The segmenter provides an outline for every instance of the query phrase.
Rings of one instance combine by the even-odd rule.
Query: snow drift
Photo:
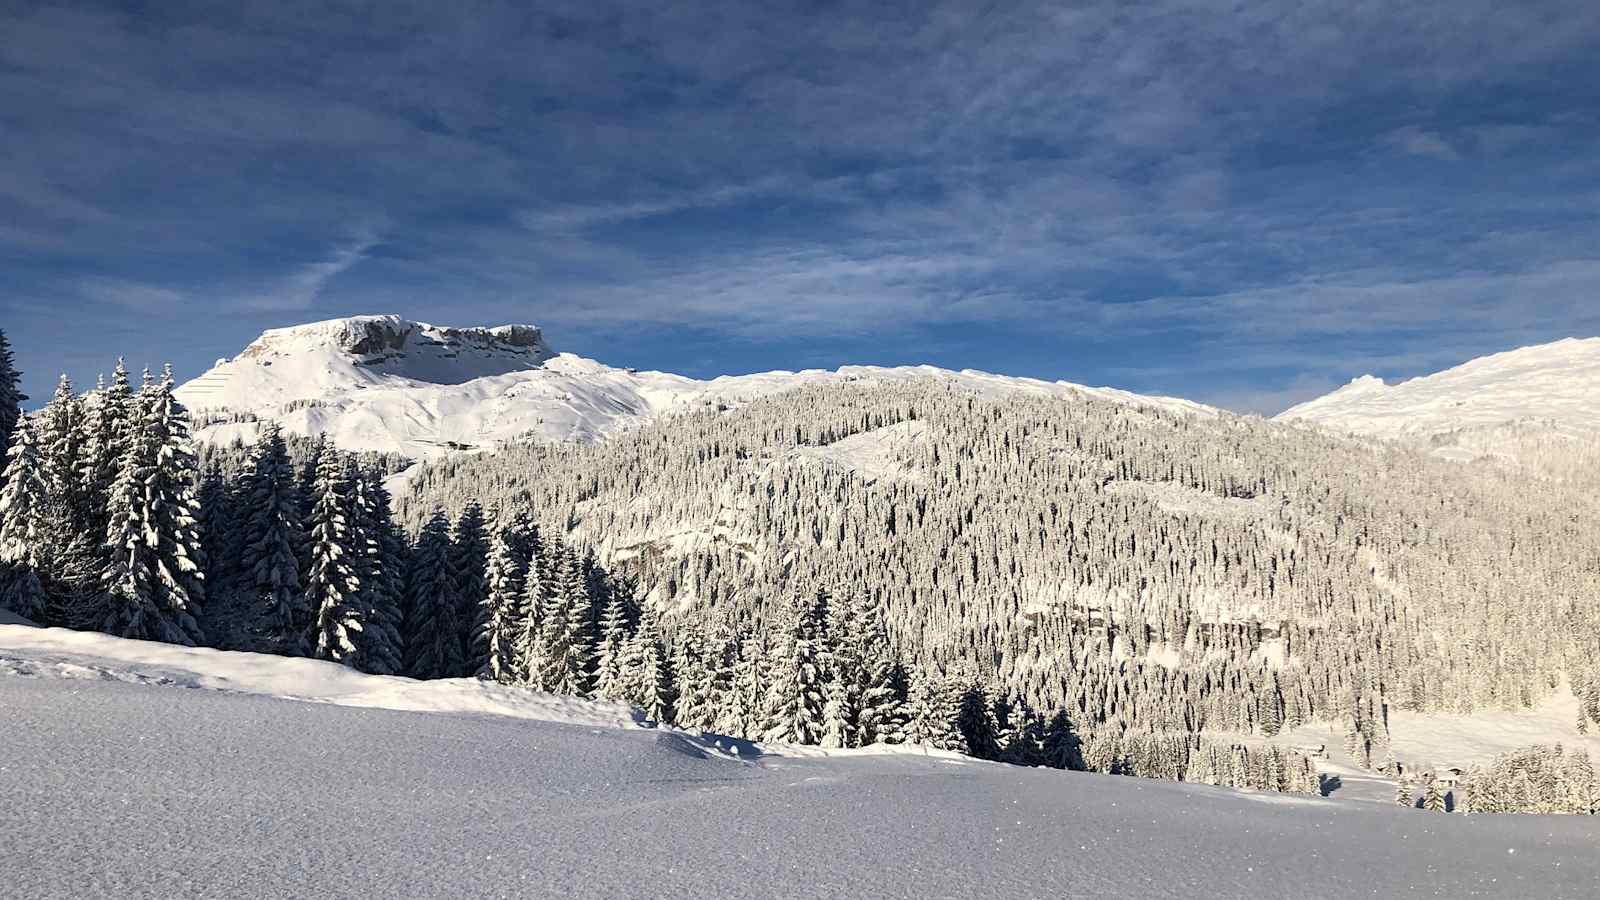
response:
[[[399,680],[337,673],[320,663],[172,648],[16,626],[1,629],[0,805],[7,810],[0,876],[8,894],[35,898],[219,896],[564,896],[621,898],[692,894],[704,898],[855,896],[1168,897],[1394,896],[1591,897],[1600,874],[1593,817],[1458,816],[1363,804],[911,756],[732,757],[706,751],[691,740],[623,722],[572,724],[567,715],[450,715],[337,705],[339,698],[386,696]],[[255,692],[287,692],[332,702],[290,702]]]

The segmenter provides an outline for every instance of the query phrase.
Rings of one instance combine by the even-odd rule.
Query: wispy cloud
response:
[[[185,301],[185,295],[180,291],[140,282],[108,277],[84,277],[78,281],[78,296],[92,303],[116,306],[127,310],[157,313],[177,307]]]
[[[834,5],[825,15],[752,6],[554,1],[538,5],[250,4],[223,18],[164,3],[142,10],[16,6],[0,14],[0,263],[28,296],[74,296],[86,309],[137,304],[183,313],[211,303],[258,324],[404,304],[459,322],[525,307],[574,333],[680,323],[769,344],[773,365],[800,338],[966,328],[969,360],[1005,369],[1017,341],[1112,345],[1212,374],[1204,386],[1263,408],[1361,358],[1416,359],[1429,334],[1453,350],[1596,328],[1600,130],[1600,5],[1571,0],[1519,4],[1459,0],[1446,18],[1426,4],[1156,2],[1010,3],[983,9],[961,2]],[[1192,393],[1180,377],[1150,373],[1131,386]]]
[[[1460,155],[1451,144],[1438,134],[1412,126],[1407,126],[1384,135],[1382,142],[1407,154],[1449,161],[1460,160]]]
[[[354,267],[364,260],[368,251],[379,244],[379,238],[368,233],[335,248],[328,259],[304,264],[291,274],[262,292],[247,294],[241,300],[242,305],[250,310],[279,312],[307,310],[315,306],[331,281]]]

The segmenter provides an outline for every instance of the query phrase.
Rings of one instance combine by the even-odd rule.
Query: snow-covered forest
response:
[[[66,379],[37,413],[24,415],[8,353],[0,361],[0,421],[8,449],[0,495],[3,606],[37,623],[172,643],[320,658],[366,672],[428,679],[476,677],[561,695],[627,701],[653,720],[741,739],[840,748],[909,743],[1007,762],[1305,793],[1323,788],[1311,757],[1263,739],[1313,721],[1337,723],[1354,758],[1373,768],[1388,758],[1388,712],[1529,707],[1561,687],[1580,695],[1580,727],[1600,722],[1599,626],[1590,603],[1600,578],[1592,493],[1495,466],[1455,466],[1403,448],[1350,441],[1310,429],[1095,397],[987,396],[936,380],[818,384],[725,407],[683,412],[589,446],[531,442],[415,467],[395,455],[353,454],[264,424],[250,443],[195,446],[169,371],[134,383],[120,364],[107,381],[80,395]],[[1594,812],[1600,790],[1586,760],[1536,747],[1473,773],[1474,811]]]

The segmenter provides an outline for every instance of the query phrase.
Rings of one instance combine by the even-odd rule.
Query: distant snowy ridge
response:
[[[1381,438],[1425,438],[1461,430],[1494,428],[1518,422],[1600,436],[1600,338],[1568,339],[1478,358],[1442,372],[1390,385],[1368,374],[1329,394],[1291,408],[1276,417],[1280,421],[1304,421],[1343,431]]]
[[[199,439],[214,441],[252,438],[259,420],[274,420],[293,433],[326,437],[345,449],[393,452],[417,458],[433,458],[454,451],[485,449],[525,436],[554,441],[589,442],[671,412],[703,406],[732,405],[808,385],[862,381],[939,380],[986,395],[1021,392],[1059,396],[1087,395],[1135,405],[1149,405],[1207,416],[1218,414],[1214,408],[1176,398],[1148,397],[1112,389],[923,366],[887,368],[851,365],[834,370],[781,371],[699,380],[668,373],[618,368],[549,348],[538,327],[449,328],[388,316],[360,316],[267,331],[234,359],[226,359],[177,390],[178,399],[200,416]]]

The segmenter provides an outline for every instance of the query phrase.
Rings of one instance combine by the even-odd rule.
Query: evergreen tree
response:
[[[147,375],[129,422],[134,423],[112,491],[106,549],[109,561],[103,583],[109,608],[102,629],[115,635],[189,645],[203,644],[203,633],[194,616],[203,606],[203,552],[197,529],[198,503],[195,496],[196,464],[188,439],[187,415],[172,394],[173,381],[169,367],[157,383]]]
[[[1422,801],[1422,808],[1427,811],[1438,812],[1444,811],[1446,806],[1443,794],[1440,792],[1437,780],[1430,775],[1426,775],[1424,791]]]
[[[66,375],[61,375],[53,397],[40,414],[38,443],[43,460],[44,475],[52,496],[58,500],[64,518],[73,522],[79,521],[87,514],[90,501],[84,494],[80,473],[85,461],[85,444],[88,437],[85,404],[74,392],[72,382]]]
[[[698,623],[689,620],[679,630],[673,666],[677,689],[677,698],[674,710],[676,726],[687,729],[711,730],[714,726],[717,712],[714,700],[712,683],[713,671],[707,664],[703,635]]]
[[[55,393],[38,418],[38,443],[49,493],[50,559],[46,570],[39,572],[47,602],[42,622],[73,627],[94,627],[99,590],[101,533],[86,526],[99,520],[99,511],[94,506],[98,499],[90,496],[80,475],[87,461],[88,422],[84,399],[75,394],[70,379],[63,375],[59,380]]]
[[[1081,743],[1065,710],[1060,710],[1053,715],[1046,726],[1043,747],[1044,764],[1059,769],[1081,770],[1085,768],[1081,751]]]
[[[87,438],[79,481],[86,499],[87,518],[83,528],[91,534],[103,536],[110,525],[111,494],[137,427],[135,417],[137,402],[130,389],[127,370],[119,358],[109,386],[98,386],[87,409]],[[110,558],[103,553],[103,563],[110,564]]]
[[[405,639],[407,672],[413,677],[426,679],[457,676],[464,668],[461,640],[462,626],[459,621],[460,597],[451,563],[452,550],[449,520],[438,510],[424,527],[413,550],[407,583]]]
[[[642,711],[647,718],[658,723],[673,721],[673,684],[666,653],[661,641],[659,621],[653,607],[646,605],[642,612],[638,628],[630,639],[627,654],[627,681],[632,692],[631,703]]]
[[[358,654],[363,623],[363,611],[360,598],[361,584],[352,554],[352,541],[347,498],[353,493],[344,461],[336,452],[325,452],[321,458],[312,489],[312,517],[310,521],[310,570],[306,588],[306,607],[313,611],[312,636],[313,654],[318,658],[353,665]]]
[[[765,708],[764,741],[798,744],[817,744],[825,731],[824,708],[826,701],[827,666],[822,623],[827,619],[828,595],[819,592],[813,600],[801,603],[787,615],[788,622],[775,647]]]
[[[31,421],[25,417],[16,423],[8,447],[3,486],[0,490],[0,560],[37,570],[42,564],[52,534],[49,525],[50,488],[45,467]]]
[[[379,469],[358,468],[354,477],[355,493],[352,505],[353,537],[357,570],[362,583],[361,597],[364,619],[356,667],[373,674],[399,674],[404,668],[403,620],[401,602],[404,594],[407,550],[406,541],[391,517],[389,495]]]
[[[528,549],[520,620],[517,624],[513,645],[514,679],[519,682],[543,689],[546,665],[542,642],[545,610],[550,603],[553,592],[544,550],[540,542],[534,540]]]
[[[724,697],[715,730],[719,733],[741,738],[758,739],[762,736],[765,724],[763,714],[767,688],[765,675],[768,652],[764,634],[753,630],[740,641],[732,669],[729,688]]]
[[[310,522],[314,513],[315,497],[315,481],[324,456],[335,451],[324,434],[318,434],[312,441],[309,451],[303,459],[297,477],[297,495],[300,499],[301,507],[300,522]],[[301,558],[302,575],[308,574],[310,564],[309,547]]]
[[[20,390],[20,373],[16,368],[12,349],[3,329],[0,329],[0,455],[7,453],[13,444],[13,435],[22,416],[22,405],[28,398]],[[4,486],[5,478],[4,473],[0,471],[0,487]]]
[[[578,560],[570,547],[561,546],[553,550],[555,566],[553,589],[548,588],[535,655],[540,664],[538,683],[540,689],[551,693],[575,696],[588,696],[588,665],[591,651],[587,632],[590,603]]]
[[[239,568],[240,546],[243,539],[234,497],[218,459],[214,457],[202,462],[197,491],[199,530],[206,561],[207,605],[200,621],[210,643],[219,649],[249,649],[241,639],[243,612],[240,608],[239,596],[242,577]]]
[[[0,561],[6,564],[8,575],[0,589],[0,604],[25,618],[37,619],[42,617],[45,599],[39,576],[48,550],[47,541],[51,538],[49,492],[44,466],[30,421],[25,417],[16,423],[4,470],[5,479],[0,490]]]
[[[477,675],[484,662],[474,656],[474,645],[477,639],[476,625],[488,595],[487,573],[489,542],[485,519],[481,506],[475,501],[470,501],[457,519],[452,530],[451,563],[457,582],[459,608],[456,619],[462,627],[460,655],[463,667],[455,676]]]
[[[818,743],[825,748],[836,749],[855,746],[851,721],[855,712],[850,703],[848,688],[844,680],[836,677],[828,680],[825,691],[826,697],[823,710],[823,724]]]
[[[920,672],[912,678],[905,736],[906,742],[961,753],[967,752],[966,742],[959,726],[960,698],[963,692],[963,685],[958,679],[943,679]]]
[[[1407,808],[1413,808],[1415,804],[1410,776],[1403,776],[1398,780],[1395,796],[1396,805]]]
[[[476,666],[479,678],[508,683],[515,680],[514,646],[522,615],[523,594],[526,588],[525,550],[530,522],[525,514],[509,515],[503,511],[497,517],[491,538],[487,574],[487,588],[476,618],[473,653],[469,663]]]
[[[628,688],[626,674],[626,654],[628,638],[626,606],[623,592],[614,588],[608,591],[604,610],[600,624],[600,633],[596,656],[596,672],[594,694],[597,699],[621,701],[628,699]]]
[[[860,745],[894,742],[904,727],[903,705],[906,699],[905,674],[894,654],[881,613],[875,607],[858,602],[855,627],[858,637],[855,671],[856,689],[852,695],[858,706],[855,719],[856,737]]]
[[[995,760],[1000,756],[999,731],[993,712],[993,705],[982,685],[974,680],[968,680],[958,688],[956,723],[965,747],[961,751],[982,759]]]
[[[309,637],[313,622],[311,598],[302,587],[297,547],[304,539],[304,526],[300,517],[302,506],[296,479],[282,433],[275,424],[264,427],[251,451],[248,469],[239,488],[243,518],[238,530],[239,620],[235,625],[240,634],[236,643],[292,656],[307,656],[311,651]]]

